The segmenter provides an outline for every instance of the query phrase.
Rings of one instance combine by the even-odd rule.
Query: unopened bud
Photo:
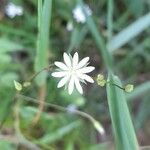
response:
[[[102,80],[97,82],[99,86],[103,87],[104,85],[105,87],[106,81],[107,80]]]
[[[127,84],[125,87],[125,91],[128,92],[132,92],[134,88],[134,85],[130,84]]]
[[[25,87],[27,87],[31,85],[31,82],[24,82],[23,85]]]
[[[14,80],[14,84],[15,88],[17,91],[21,91],[22,89],[22,84],[21,84],[18,82]]]
[[[104,75],[100,74],[98,74],[97,79],[97,84],[103,87],[104,85],[105,87],[106,81],[104,78]]]
[[[98,81],[103,80],[104,80],[104,75],[100,74],[97,75],[97,80],[100,80]]]

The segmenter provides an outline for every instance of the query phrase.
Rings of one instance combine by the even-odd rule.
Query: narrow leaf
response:
[[[112,84],[111,83],[115,83],[117,85],[122,86],[120,81],[119,78],[113,75],[110,75],[108,79],[110,83],[108,84],[107,87],[107,91],[108,101],[111,117],[114,132],[116,144],[116,149],[119,150],[138,150],[138,144],[133,126],[131,119],[130,113],[127,105],[125,95],[123,90]]]
[[[118,49],[127,43],[132,39],[134,38],[147,28],[150,26],[150,13],[149,13],[144,16],[140,18],[136,21],[124,29],[116,35],[114,36],[110,42],[108,42],[107,46],[108,50],[112,52],[113,51],[117,50]]]
[[[35,70],[38,71],[42,70],[44,67],[48,66],[48,55],[49,39],[49,29],[51,17],[52,0],[45,0],[43,4],[43,6],[41,6],[43,1],[39,0],[38,17],[38,28],[39,32],[37,44],[37,51],[35,65]],[[38,85],[41,85],[45,83],[46,81],[46,72],[42,72],[39,76],[38,74],[37,81]]]

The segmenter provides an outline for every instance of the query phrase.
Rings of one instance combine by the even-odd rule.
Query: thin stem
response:
[[[105,83],[107,83],[112,84],[110,85],[114,85],[123,90],[124,90],[126,89],[116,84],[109,81]]]
[[[42,72],[45,71],[50,71],[54,65],[55,64],[51,64],[47,67],[46,67],[39,71],[35,73],[30,77],[28,77],[30,78],[26,80],[29,82],[30,82],[38,75]]]
[[[14,126],[18,142],[18,144],[20,144],[28,148],[28,149],[41,150],[38,146],[32,143],[26,139],[23,135],[20,130],[20,121],[19,117],[20,107],[20,102],[17,100],[16,99],[16,103],[14,109],[14,118],[15,116]],[[16,98],[17,98],[17,94],[18,95],[16,92]]]
[[[66,112],[70,112],[71,113],[76,114],[83,117],[89,119],[87,120],[91,121],[94,126],[96,125],[94,124],[99,122],[98,121],[90,115],[82,111],[76,110],[69,110],[69,108],[68,108],[54,104],[45,102],[43,102],[43,105],[46,106],[51,107],[58,110]],[[18,94],[17,96],[19,99],[19,97],[27,101],[39,104],[39,101],[37,99],[29,97],[24,95]],[[102,126],[101,125],[100,123],[99,126],[101,129],[97,129],[96,127],[96,129],[100,134],[104,134],[105,132]]]

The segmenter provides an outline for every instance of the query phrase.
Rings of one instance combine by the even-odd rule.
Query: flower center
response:
[[[70,75],[76,75],[76,69],[75,71],[72,67],[69,72],[70,72]]]

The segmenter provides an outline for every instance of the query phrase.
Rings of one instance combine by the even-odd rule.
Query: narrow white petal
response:
[[[86,65],[89,60],[89,57],[87,57],[83,58],[79,63],[78,62],[77,69],[81,68]]]
[[[79,58],[78,53],[76,52],[73,57],[73,67],[77,66]]]
[[[94,83],[94,81],[89,75],[83,74],[79,74],[79,78],[80,78],[87,81],[87,82]]]
[[[63,56],[65,64],[69,67],[71,67],[71,60],[67,53],[64,53]]]
[[[74,80],[75,82],[74,78],[75,80],[74,76],[72,76],[68,86],[68,91],[70,95],[72,94],[74,87]]]
[[[78,78],[75,78],[75,84],[76,88],[79,92],[79,93],[83,94],[83,90],[79,82]]]
[[[89,67],[85,67],[78,70],[78,72],[84,74],[84,73],[88,73],[94,70],[96,68],[92,66],[87,66]]]
[[[63,77],[68,73],[65,71],[61,71],[59,72],[53,72],[51,75],[54,77]]]
[[[70,76],[66,76],[60,80],[57,86],[57,88],[63,87],[68,81],[69,77]]]
[[[68,68],[64,63],[56,61],[54,64],[58,67],[63,70],[68,70]]]

